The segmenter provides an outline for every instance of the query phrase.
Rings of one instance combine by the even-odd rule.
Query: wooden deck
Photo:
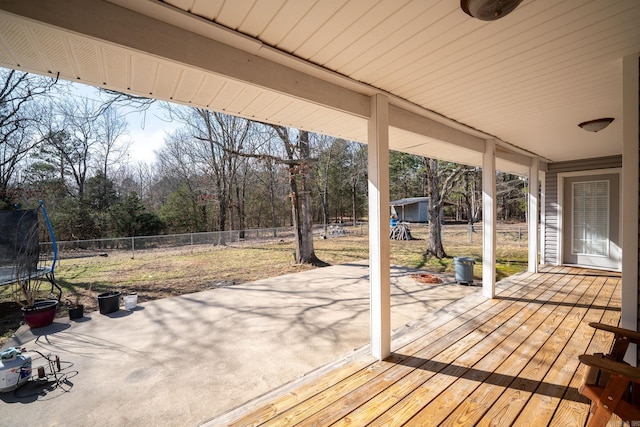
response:
[[[577,391],[584,367],[578,363],[578,355],[608,350],[613,338],[606,333],[594,331],[587,323],[595,321],[618,326],[620,315],[620,274],[556,266],[537,274],[523,273],[500,282],[496,299],[486,299],[478,292],[450,305],[416,324],[394,338],[392,355],[384,361],[374,361],[365,349],[327,368],[213,420],[209,425],[254,426],[329,426],[458,426],[481,425],[564,426],[585,425],[590,404]]]

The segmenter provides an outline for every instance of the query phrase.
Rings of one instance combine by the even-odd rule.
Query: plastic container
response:
[[[30,356],[22,353],[19,349],[13,348],[9,348],[2,352],[2,356],[0,360],[0,392],[6,392],[14,390],[25,383],[31,377],[32,365],[32,361]]]
[[[455,278],[456,282],[460,283],[469,284],[473,284],[473,270],[475,263],[475,259],[468,257],[454,257]]]
[[[117,291],[113,291],[104,293],[98,295],[98,300],[99,310],[100,314],[108,314],[119,311],[119,309],[121,292]]]
[[[70,320],[75,320],[80,319],[84,317],[84,305],[80,304],[69,308],[68,311],[69,316]]]
[[[30,328],[38,328],[50,325],[55,318],[58,302],[57,300],[44,300],[42,301],[38,301],[31,307],[22,307],[23,317]]]
[[[133,293],[132,294],[126,295],[123,298],[124,305],[125,309],[129,310],[133,310],[136,307],[137,303],[137,294]]]

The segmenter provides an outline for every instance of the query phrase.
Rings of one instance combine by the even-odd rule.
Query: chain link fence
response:
[[[65,241],[57,241],[60,258],[70,258],[105,255],[113,251],[136,251],[175,248],[200,245],[221,245],[236,244],[247,240],[256,241],[265,241],[273,239],[293,238],[293,231],[291,227],[278,228],[208,232],[176,234],[170,235],[144,236]]]
[[[468,245],[478,244],[482,244],[483,223],[479,222],[470,226],[467,224],[448,224],[443,226],[443,239],[446,243],[447,238],[466,238]],[[515,225],[505,224],[498,224],[496,227],[496,234],[498,242],[506,243],[504,242],[514,243],[521,245],[526,245],[528,240],[528,227],[524,224]]]
[[[176,248],[201,245],[231,245],[236,244],[287,240],[294,238],[293,227],[288,227],[272,228],[192,233],[166,235],[95,239],[87,240],[58,241],[59,254],[60,258],[70,258],[105,255],[114,251],[135,251]],[[463,238],[468,239],[468,244],[482,244],[482,223],[477,223],[471,228],[464,224],[448,225],[443,225],[443,238],[445,242],[451,238]],[[355,226],[350,223],[328,225],[326,231],[323,225],[314,225],[314,235],[326,238],[338,237],[354,234],[360,235],[368,233],[368,227],[366,223],[359,223]],[[526,244],[528,235],[527,227],[520,225],[501,225],[497,227],[498,240]],[[410,224],[412,230],[428,233],[429,224]]]

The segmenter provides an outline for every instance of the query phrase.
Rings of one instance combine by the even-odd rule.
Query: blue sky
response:
[[[123,138],[131,141],[129,152],[130,162],[132,165],[140,162],[152,163],[156,160],[154,152],[162,147],[164,143],[165,136],[175,130],[179,126],[174,123],[161,119],[167,115],[158,104],[154,103],[146,112],[138,112],[133,109],[124,107],[118,107],[119,112],[124,115],[128,123],[128,129],[127,133]],[[98,89],[84,84],[72,83],[72,91],[79,96],[97,100],[99,99]]]
[[[165,136],[175,130],[177,126],[175,123],[167,122],[160,118],[164,116],[164,112],[158,108],[157,104],[153,104],[147,112],[142,114],[137,112],[129,111],[126,116],[129,126],[128,133],[128,137],[132,142],[129,152],[132,163],[136,163],[140,160],[151,164],[155,159],[154,152],[164,145]]]

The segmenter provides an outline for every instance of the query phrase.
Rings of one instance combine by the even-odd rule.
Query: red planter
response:
[[[53,321],[55,317],[58,301],[56,300],[45,300],[36,302],[32,307],[22,307],[22,309],[25,321],[31,328],[38,328],[50,325]]]

